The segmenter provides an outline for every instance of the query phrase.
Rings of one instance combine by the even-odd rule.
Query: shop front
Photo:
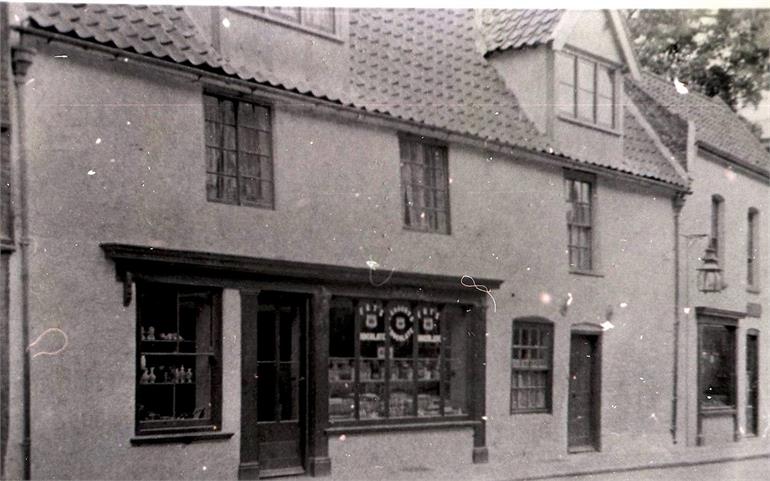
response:
[[[473,445],[457,446],[455,455],[486,463],[485,408],[486,292],[462,284],[460,276],[375,271],[367,269],[103,243],[104,254],[115,263],[118,279],[124,283],[124,305],[130,305],[135,294],[137,308],[135,435],[132,444],[202,441],[233,437],[221,429],[223,397],[222,381],[223,359],[222,339],[238,335],[240,344],[240,444],[239,477],[243,479],[305,473],[315,476],[329,474],[336,459],[328,454],[330,437],[467,428],[473,432]],[[222,294],[225,289],[240,292],[240,332],[222,332]],[[502,281],[476,278],[476,284],[496,289]]]

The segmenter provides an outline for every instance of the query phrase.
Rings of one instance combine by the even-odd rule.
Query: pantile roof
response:
[[[683,181],[672,163],[676,161],[675,157],[667,161],[664,155],[630,109],[624,109],[623,155],[618,161],[618,170],[638,170],[644,172],[650,177],[660,179],[676,184]]]
[[[533,9],[521,10],[499,9],[482,10],[481,19],[481,27],[486,55],[496,51],[536,46],[550,41],[557,24],[562,17],[564,10],[541,10]]]
[[[682,119],[694,122],[696,141],[728,154],[747,165],[767,171],[770,167],[770,154],[764,149],[759,140],[739,117],[721,99],[708,97],[699,93],[691,91],[685,94],[678,93],[673,83],[651,73],[644,73],[639,81],[633,83],[646,94],[648,100],[641,96],[636,96],[635,103],[642,104],[641,108],[648,109],[644,102],[653,101]]]
[[[234,65],[220,55],[197,28],[183,7],[166,6],[73,4],[28,4],[31,26],[164,60],[204,69],[377,113],[479,139],[561,156],[583,164],[593,165],[684,186],[685,180],[669,176],[666,170],[668,161],[659,154],[655,159],[648,150],[629,146],[624,161],[606,161],[580,154],[566,155],[549,142],[524,115],[516,98],[478,49],[480,34],[474,10],[418,9],[351,9],[349,30],[350,71],[344,80],[347,85],[337,92],[331,92],[246,65]],[[508,25],[527,25],[527,36],[520,36],[518,42],[532,42],[544,35],[544,23],[556,23],[559,13],[537,13],[519,17],[521,22]],[[647,136],[643,129],[637,135]]]

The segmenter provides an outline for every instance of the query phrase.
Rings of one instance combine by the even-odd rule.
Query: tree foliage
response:
[[[763,90],[770,89],[770,10],[636,10],[629,13],[628,21],[640,62],[645,68],[670,79],[677,78],[690,88],[710,96],[719,96],[734,110],[747,104],[758,105]]]

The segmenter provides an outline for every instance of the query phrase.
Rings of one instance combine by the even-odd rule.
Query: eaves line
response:
[[[625,172],[612,168],[590,164],[554,152],[504,143],[467,134],[431,126],[344,104],[340,102],[288,90],[258,82],[235,78],[200,67],[185,65],[65,35],[40,29],[14,25],[13,29],[23,34],[44,38],[50,43],[56,41],[72,45],[87,50],[96,51],[116,58],[127,58],[156,67],[169,73],[202,82],[221,86],[276,102],[291,100],[292,107],[330,110],[346,118],[396,130],[422,135],[511,156],[518,159],[559,166],[574,168],[578,165],[580,169],[604,176],[628,181],[673,192],[688,192],[688,187],[652,178]]]
[[[770,171],[751,164],[733,155],[706,142],[699,140],[695,142],[696,147],[713,156],[729,164],[732,164],[746,171],[756,177],[758,177],[767,184],[770,184]]]

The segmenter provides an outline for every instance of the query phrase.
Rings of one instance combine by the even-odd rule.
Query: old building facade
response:
[[[411,473],[512,473],[526,460],[548,471],[555,460],[612,458],[622,468],[638,453],[677,453],[689,444],[751,443],[765,449],[767,369],[759,362],[766,352],[767,283],[767,155],[758,155],[749,138],[721,145],[689,110],[676,111],[664,84],[640,70],[617,12],[319,9],[10,4],[8,18],[13,55],[8,57],[10,146],[3,158],[12,185],[3,218],[7,305],[3,379],[9,413],[2,416],[5,478],[227,479],[298,475],[350,478],[407,476]],[[716,245],[720,284],[712,290],[698,285],[706,241]],[[736,117],[721,111],[722,119],[743,135]]]

